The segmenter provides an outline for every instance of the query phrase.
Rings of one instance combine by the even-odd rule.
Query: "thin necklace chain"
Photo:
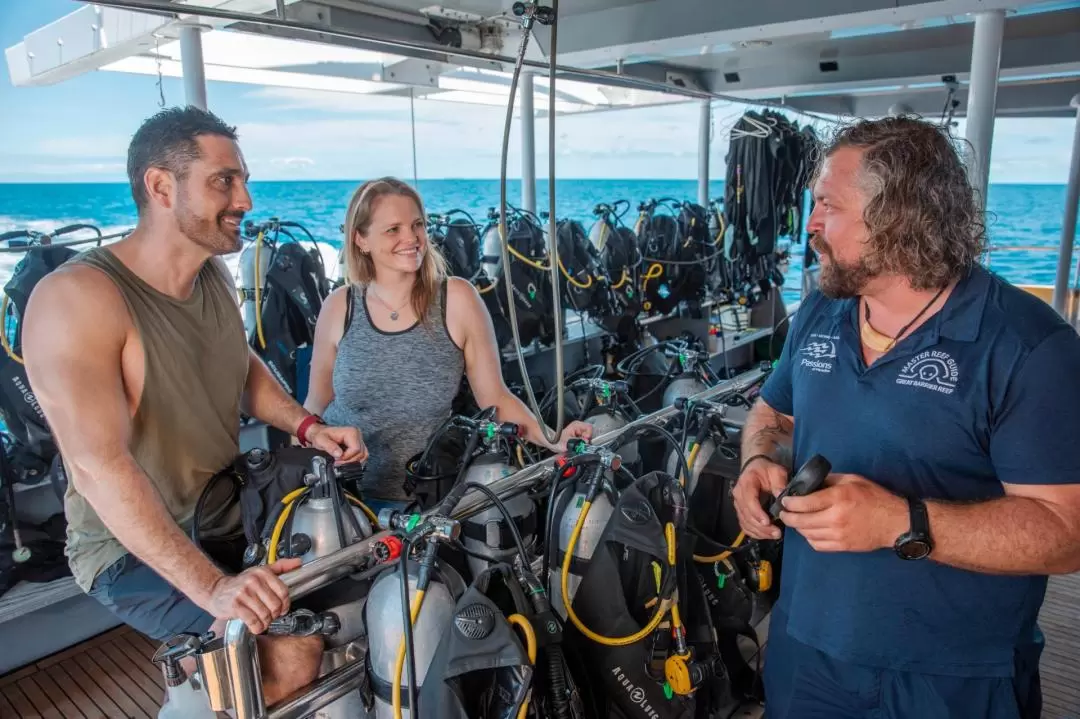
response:
[[[411,298],[407,298],[400,306],[395,309],[388,304],[374,289],[371,285],[368,285],[368,289],[372,293],[376,300],[390,311],[390,316],[391,320],[397,320],[399,316],[399,311],[406,306]]]

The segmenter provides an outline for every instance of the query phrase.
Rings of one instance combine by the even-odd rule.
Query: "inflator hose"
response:
[[[734,550],[740,547],[746,536],[744,531],[740,531],[735,541],[731,544],[730,548],[717,555],[709,556],[693,555],[694,562],[705,563],[710,564],[727,560],[733,554]],[[700,449],[701,445],[695,442],[687,459],[687,465],[693,472],[693,467]]]

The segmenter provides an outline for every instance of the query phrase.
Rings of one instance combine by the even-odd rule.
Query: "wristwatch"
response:
[[[926,505],[921,499],[913,498],[908,498],[911,528],[897,539],[894,545],[894,550],[901,559],[908,560],[917,560],[924,559],[929,556],[933,549],[933,545],[930,534],[929,521]]]

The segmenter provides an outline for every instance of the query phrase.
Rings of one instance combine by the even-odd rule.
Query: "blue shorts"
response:
[[[177,634],[187,632],[201,634],[209,630],[214,621],[213,617],[195,604],[132,554],[127,554],[104,570],[95,578],[89,594],[127,625],[156,641],[164,641]],[[226,572],[239,569],[236,552],[242,552],[242,547],[232,543],[226,549],[217,551],[207,548],[208,552]]]
[[[1041,712],[1041,692],[1039,686],[1038,663],[1042,642],[1018,649],[1016,675],[1012,678],[968,678],[877,669],[843,662],[791,638],[786,632],[786,619],[774,611],[764,660],[765,719],[1030,719],[1037,719]]]

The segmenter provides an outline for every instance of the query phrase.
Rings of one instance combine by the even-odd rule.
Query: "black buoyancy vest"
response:
[[[577,616],[593,633],[612,638],[629,636],[641,630],[653,616],[657,604],[646,605],[657,596],[653,563],[662,566],[663,587],[668,590],[670,581],[678,581],[680,613],[685,624],[688,642],[701,655],[709,652],[712,632],[698,581],[686,581],[694,576],[690,563],[694,545],[690,534],[679,532],[675,578],[670,575],[663,523],[669,520],[670,510],[663,498],[664,484],[675,480],[665,473],[653,472],[642,477],[623,490],[583,576],[572,605]],[[690,719],[697,716],[702,694],[726,694],[727,678],[723,671],[706,691],[690,697],[666,696],[663,676],[650,676],[648,666],[653,658],[653,636],[627,646],[610,646],[590,640],[570,621],[565,628],[566,643],[581,656],[589,674],[590,698],[599,716],[623,719]]]
[[[559,222],[557,231],[562,294],[564,306],[579,312],[588,312],[596,317],[612,314],[612,303],[609,296],[610,287],[600,254],[591,243],[583,226],[576,220],[564,220]],[[566,278],[567,273],[574,281]]]
[[[6,351],[0,353],[0,411],[9,432],[25,451],[17,454],[33,465],[32,469],[39,478],[44,476],[57,450],[44,414],[33,393],[21,357],[22,321],[30,295],[40,280],[78,253],[70,248],[62,246],[31,246],[15,268],[4,289],[18,319],[10,347],[17,360]],[[17,477],[25,479],[26,468],[19,463],[11,468]],[[6,314],[3,319],[6,333]]]
[[[749,567],[744,553],[734,552],[726,561],[713,564],[694,562],[695,576],[701,587],[716,635],[719,651],[730,676],[732,695],[739,700],[763,700],[759,672],[744,659],[737,640],[742,636],[757,644],[758,637],[751,624],[755,600],[746,578]],[[720,555],[724,550],[717,544],[730,545],[740,530],[730,492],[738,477],[739,463],[715,452],[698,480],[694,491],[688,502],[693,509],[689,520],[697,539],[697,553],[709,556]]]
[[[331,289],[318,249],[307,249],[296,242],[283,242],[276,247],[266,276],[266,294],[262,302],[261,315],[266,346],[262,347],[256,334],[252,334],[251,343],[279,381],[294,398],[299,397],[297,355],[297,348],[313,345],[316,324],[322,304]]]
[[[544,344],[550,344],[554,339],[553,296],[549,270],[536,267],[510,254],[509,269],[500,266],[500,286],[493,291],[497,296],[504,315],[509,318],[505,283],[509,281],[515,301],[515,307],[519,333],[522,345],[527,345],[537,339]],[[530,261],[543,267],[547,266],[549,256],[543,232],[535,220],[527,216],[508,218],[507,243]],[[500,254],[490,259],[497,262],[502,258]]]
[[[531,689],[534,669],[518,632],[508,621],[506,611],[497,604],[492,580],[497,576],[502,577],[511,597],[509,612],[527,617],[528,605],[509,565],[496,563],[480,574],[457,602],[452,620],[446,626],[419,694],[421,712],[426,719],[471,719],[478,716],[487,719],[515,719]]]
[[[454,276],[461,277],[470,281],[474,281],[481,268],[480,239],[476,226],[468,219],[460,217],[451,221],[438,235],[433,237],[447,262],[450,273]]]

